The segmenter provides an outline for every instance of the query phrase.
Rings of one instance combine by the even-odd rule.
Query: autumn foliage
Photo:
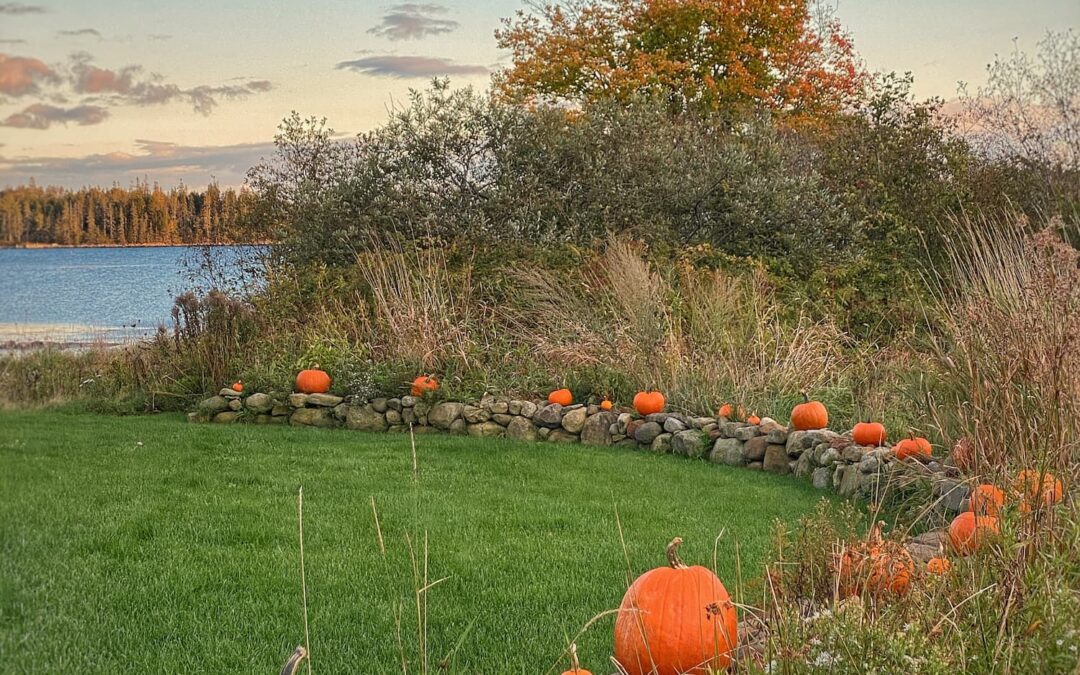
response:
[[[624,101],[640,95],[662,96],[676,108],[729,112],[760,108],[803,116],[836,113],[865,87],[866,75],[855,55],[851,41],[834,20],[814,21],[808,0],[744,0],[579,0],[561,5],[546,5],[538,15],[520,12],[495,34],[501,47],[512,51],[513,64],[498,76],[498,90],[512,99],[529,102],[578,103],[609,98]]]

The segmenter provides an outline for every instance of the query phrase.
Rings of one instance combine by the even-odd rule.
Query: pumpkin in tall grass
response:
[[[959,555],[965,556],[976,552],[986,545],[989,540],[1001,533],[998,518],[993,516],[980,516],[971,511],[967,511],[958,515],[950,524],[948,530],[949,541],[954,551]]]
[[[998,516],[1001,508],[1005,505],[1005,496],[1002,490],[991,484],[981,484],[974,488],[969,497],[969,510],[973,512],[978,516]]]
[[[930,442],[925,438],[916,436],[912,433],[908,438],[903,440],[896,444],[893,449],[895,457],[902,460],[912,458],[924,461],[929,461],[932,457],[932,447]]]
[[[419,397],[432,392],[437,391],[440,385],[437,379],[432,376],[424,375],[420,375],[413,380],[410,391],[411,395],[415,397]]]
[[[737,642],[737,617],[735,608],[724,585],[712,571],[702,566],[687,566],[679,558],[677,550],[682,540],[676,537],[667,547],[668,566],[653,569],[643,574],[634,581],[623,598],[615,624],[614,655],[623,672],[629,675],[676,675],[684,673],[699,674],[722,671],[730,665]]]
[[[845,548],[839,557],[837,573],[839,590],[842,597],[860,594],[864,591],[874,596],[884,596],[888,595],[903,596],[909,591],[912,578],[915,572],[914,562],[904,546],[896,542],[883,540],[882,533],[883,522],[874,524],[867,540]]]
[[[570,390],[565,388],[561,388],[550,392],[547,399],[549,404],[558,404],[564,406],[572,405],[573,401],[573,396]]]
[[[1025,513],[1045,507],[1051,507],[1061,502],[1064,488],[1062,481],[1049,472],[1033,470],[1023,470],[1017,476],[1014,487],[1016,492],[1021,497],[1021,510]]]

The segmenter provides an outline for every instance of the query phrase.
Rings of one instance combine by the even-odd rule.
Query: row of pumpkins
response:
[[[676,537],[667,547],[668,566],[652,569],[636,579],[624,595],[615,624],[614,657],[628,675],[695,673],[728,669],[737,643],[737,612],[722,581],[705,566],[684,564],[677,553],[682,540]],[[916,566],[903,544],[882,539],[880,522],[873,527],[867,540],[842,551],[836,565],[841,596],[889,593],[901,595],[908,591]],[[952,550],[960,556],[972,554],[1000,533],[998,515],[1006,500],[1005,492],[992,484],[982,484],[970,494],[968,510],[955,518],[947,530]],[[1046,472],[1024,471],[1019,474],[1013,493],[1024,512],[1061,502],[1062,482]],[[804,401],[793,408],[790,428],[805,431],[827,428],[828,410],[822,403],[804,397]],[[326,393],[332,384],[329,375],[316,366],[298,373],[295,389],[303,393]],[[855,444],[876,447],[886,443],[886,428],[878,422],[861,422],[851,430]],[[911,436],[892,447],[897,458],[931,458],[931,444],[927,439]],[[662,392],[651,390],[636,393],[632,406],[641,416],[663,411],[667,402]],[[438,390],[439,382],[433,377],[424,374],[414,379],[410,391],[415,397]],[[727,403],[718,410],[719,418],[741,418],[754,425],[761,419]],[[547,401],[565,406],[574,404],[571,390],[563,388],[550,392]],[[929,574],[944,574],[952,567],[948,557],[931,558],[926,569]],[[562,675],[592,675],[578,664],[575,645],[570,645],[571,668]],[[613,402],[605,397],[599,407],[611,411]],[[238,381],[232,388],[241,392],[244,386]]]

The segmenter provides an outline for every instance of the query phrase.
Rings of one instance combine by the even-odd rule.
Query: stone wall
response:
[[[250,421],[255,423],[344,428],[372,432],[405,432],[411,427],[415,433],[444,433],[543,442],[606,445],[673,454],[809,480],[815,488],[832,491],[844,497],[859,497],[876,502],[893,472],[900,467],[926,475],[934,489],[938,507],[945,516],[964,510],[969,492],[956,469],[934,460],[926,463],[897,460],[890,447],[869,448],[855,445],[849,435],[828,430],[792,431],[768,417],[756,425],[714,417],[701,417],[665,412],[643,416],[627,411],[603,411],[596,405],[575,404],[566,407],[541,400],[524,400],[486,396],[474,404],[451,401],[430,402],[417,397],[377,398],[369,401],[349,400],[328,394],[246,395],[224,388],[218,395],[201,402],[189,420],[223,423]]]

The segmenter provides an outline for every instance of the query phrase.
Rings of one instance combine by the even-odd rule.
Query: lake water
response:
[[[152,336],[160,323],[171,327],[171,309],[175,295],[198,286],[206,287],[212,283],[204,275],[192,276],[205,247],[167,247],[0,249],[0,348],[9,348],[41,342],[76,344],[100,341],[113,344]],[[237,279],[244,257],[252,251],[252,247],[215,247],[209,249],[219,277]]]

